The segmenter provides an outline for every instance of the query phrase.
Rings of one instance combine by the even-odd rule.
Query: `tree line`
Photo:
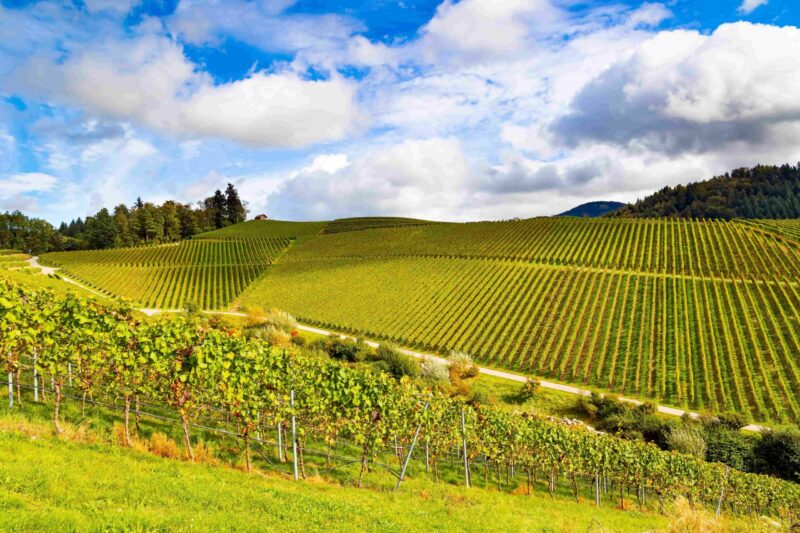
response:
[[[229,183],[224,191],[218,190],[194,206],[170,200],[159,205],[137,198],[132,206],[121,204],[110,210],[104,207],[94,215],[61,223],[58,229],[42,219],[28,217],[19,211],[0,213],[0,249],[13,249],[36,255],[52,251],[61,251],[126,247],[173,242],[190,238],[194,235],[246,221],[247,205],[241,198],[234,185]]]
[[[741,168],[714,178],[685,185],[668,186],[609,215],[627,217],[670,217],[715,219],[756,218],[779,219],[800,218],[800,164],[793,166],[787,164],[780,166],[759,165],[752,168]]]

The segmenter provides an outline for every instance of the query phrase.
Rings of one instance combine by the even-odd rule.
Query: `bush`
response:
[[[435,385],[445,385],[450,384],[450,375],[447,366],[440,361],[426,357],[421,360],[420,367],[420,377],[428,383]]]
[[[388,365],[390,373],[397,378],[407,376],[413,378],[419,377],[420,373],[420,365],[416,359],[400,352],[395,347],[384,344],[379,346],[375,354],[377,359],[384,362]]]
[[[479,372],[479,368],[473,361],[472,357],[468,354],[464,352],[454,350],[449,353],[448,358],[451,375],[455,374],[459,379],[467,379],[477,376]]]
[[[483,390],[473,390],[468,398],[468,403],[474,406],[487,405],[491,402],[488,393]]]
[[[342,338],[337,335],[332,335],[321,340],[315,342],[313,346],[328,354],[333,359],[349,362],[363,362],[370,356],[372,351],[370,347],[360,339],[355,341],[351,339]]]
[[[184,312],[189,315],[198,315],[200,312],[200,308],[197,302],[189,301],[184,304]]]
[[[738,413],[722,413],[716,416],[716,423],[732,430],[738,430],[748,425],[748,424],[744,416]]]
[[[769,431],[763,434],[762,438],[755,446],[753,452],[753,470],[758,473],[771,475],[795,482],[800,482],[800,431],[787,429],[776,431]]]
[[[667,439],[668,449],[690,455],[700,460],[704,460],[706,455],[707,445],[702,430],[701,426],[685,423],[674,426],[671,430]]]
[[[753,464],[753,439],[746,436],[738,429],[733,429],[727,424],[715,423],[705,426],[705,436],[707,445],[706,460],[712,462],[719,462],[740,470],[745,470]]]
[[[541,385],[540,381],[534,378],[528,378],[525,383],[521,387],[519,393],[519,398],[525,401],[532,399],[535,397]]]

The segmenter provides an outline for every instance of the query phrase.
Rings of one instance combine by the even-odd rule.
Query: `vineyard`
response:
[[[323,234],[330,234],[381,228],[413,226],[436,224],[433,222],[424,220],[398,217],[362,217],[360,218],[349,218],[337,219],[327,224],[322,231]]]
[[[290,239],[302,242],[319,234],[327,224],[327,222],[299,222],[268,220],[255,220],[225,227],[221,229],[197,235],[193,239],[261,239],[265,238],[274,239]]]
[[[107,294],[121,295],[149,307],[177,308],[192,300],[207,309],[256,306],[282,308],[310,323],[441,353],[461,348],[483,363],[693,409],[742,412],[755,422],[800,422],[800,361],[800,246],[790,238],[797,221],[692,221],[684,219],[583,219],[558,217],[498,222],[399,224],[398,219],[345,219],[328,223],[255,221],[229,227],[175,246],[102,251],[47,254],[43,260]]]
[[[81,404],[81,411],[91,407],[86,398],[110,405],[114,397],[122,400],[125,442],[129,447],[140,405],[159,410],[166,421],[168,411],[182,427],[188,456],[194,460],[192,431],[197,425],[232,421],[244,455],[248,473],[251,469],[253,441],[262,442],[262,435],[278,430],[278,444],[269,453],[290,457],[295,479],[306,478],[306,444],[313,441],[328,443],[328,467],[333,459],[331,446],[337,445],[335,460],[358,465],[357,487],[378,464],[382,452],[391,450],[397,461],[397,488],[410,464],[415,476],[429,475],[438,482],[440,470],[450,462],[461,469],[466,486],[491,473],[499,486],[525,493],[540,488],[553,494],[559,486],[597,506],[617,501],[623,510],[627,501],[662,506],[665,500],[683,495],[696,505],[708,505],[724,511],[796,519],[800,503],[800,486],[771,477],[745,473],[684,455],[661,451],[656,446],[484,406],[467,404],[415,382],[308,356],[296,348],[279,350],[259,340],[250,340],[234,330],[222,330],[181,318],[139,322],[127,308],[69,296],[58,298],[46,291],[36,291],[0,281],[0,363],[8,376],[10,407],[22,398],[20,383],[31,383],[35,394],[46,391],[56,433],[63,431],[61,409],[69,396]],[[281,427],[285,430],[288,446],[281,444]],[[338,454],[356,452],[356,461]]]
[[[796,243],[800,243],[800,220],[793,219],[789,220],[783,219],[778,220],[743,220],[742,223],[749,224],[756,227],[776,234],[788,238]]]
[[[800,421],[800,365],[794,355],[800,351],[800,286],[800,252],[786,240],[739,223],[698,221],[552,218],[519,221],[436,225],[366,231],[323,236],[290,251],[270,274],[244,291],[239,303],[281,307],[309,322],[433,351],[464,350],[488,364],[697,409],[734,410],[760,421]]]
[[[62,269],[66,274],[103,293],[123,297],[148,307],[173,309],[182,307],[190,301],[206,309],[221,309],[226,307],[281,254],[290,243],[289,238],[267,238],[184,241],[174,245],[104,250],[48,253],[41,257],[42,263]]]

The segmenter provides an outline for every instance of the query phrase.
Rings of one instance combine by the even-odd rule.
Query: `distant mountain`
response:
[[[759,166],[749,169],[743,168],[704,181],[671,187],[667,187],[616,212],[612,216],[633,217],[671,217],[721,219],[744,218],[769,218],[773,219],[800,218],[800,166]]]
[[[582,204],[555,216],[593,217],[599,217],[617,210],[627,205],[624,203],[612,201],[595,201]]]

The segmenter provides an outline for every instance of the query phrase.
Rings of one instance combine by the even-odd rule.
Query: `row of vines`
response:
[[[627,491],[655,495],[659,502],[682,494],[695,503],[717,505],[730,511],[762,513],[792,517],[800,507],[800,486],[769,477],[727,470],[723,465],[702,462],[685,455],[663,452],[653,445],[615,438],[537,418],[483,407],[475,408],[406,380],[396,381],[388,375],[344,367],[330,361],[280,351],[245,338],[235,331],[216,329],[181,319],[139,322],[126,307],[108,306],[72,295],[57,298],[47,291],[30,290],[4,281],[0,285],[0,361],[11,383],[21,383],[24,374],[35,374],[52,384],[53,420],[57,432],[61,430],[60,410],[69,381],[85,396],[104,393],[123,399],[126,436],[130,433],[132,404],[144,401],[171,407],[183,425],[186,446],[191,456],[193,420],[214,413],[235,420],[250,470],[250,441],[255,429],[264,425],[297,424],[295,448],[303,451],[303,441],[313,432],[331,442],[344,436],[358,448],[360,456],[359,486],[380,449],[393,445],[407,450],[413,442],[425,442],[432,465],[450,455],[463,454],[467,473],[471,464],[482,462],[498,469],[510,466],[530,477],[545,477],[551,489],[556,481],[565,479],[577,488],[577,477],[594,479],[599,492],[600,476],[614,486],[623,502]]]
[[[800,365],[795,356],[800,350],[800,288],[793,283],[725,280],[599,271],[576,267],[555,267],[503,260],[406,257],[377,259],[332,259],[284,263],[244,293],[241,302],[281,307],[311,323],[436,352],[464,350],[484,363],[643,397],[656,398],[665,403],[700,409],[742,412],[755,420],[800,421]]]
[[[316,239],[293,251],[291,258],[302,260],[336,257],[380,257],[391,256],[480,257],[526,261],[561,266],[580,266],[593,268],[731,279],[752,279],[797,281],[800,276],[800,256],[796,245],[776,236],[737,222],[676,219],[582,219],[554,217],[513,221],[458,224],[438,224],[335,234]]]
[[[285,250],[290,241],[285,238],[270,239],[212,240],[184,241],[175,245],[105,250],[49,253],[41,257],[43,263],[60,268],[68,275],[105,294],[124,297],[148,307],[171,309],[180,308],[190,301],[205,309],[224,309]]]

